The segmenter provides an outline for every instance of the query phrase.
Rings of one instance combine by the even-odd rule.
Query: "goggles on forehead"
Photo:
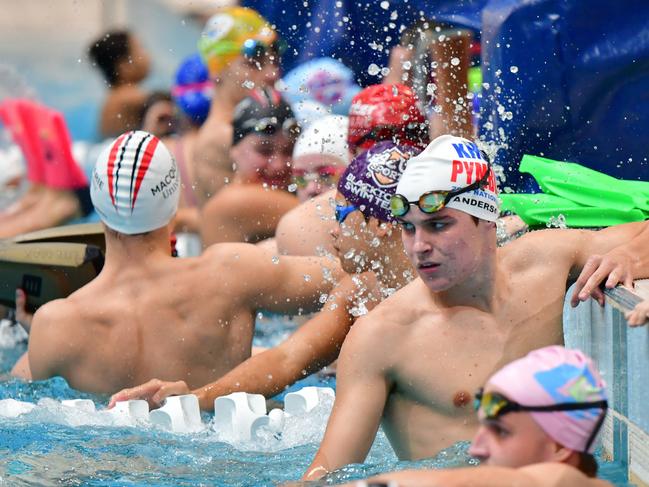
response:
[[[309,182],[316,181],[325,186],[329,186],[334,184],[344,169],[344,167],[332,165],[319,166],[315,171],[307,171],[296,169],[293,170],[293,181],[298,187],[302,188],[307,186]]]
[[[474,409],[482,412],[485,420],[494,420],[510,412],[553,412],[585,410],[598,408],[602,410],[601,414],[585,447],[584,452],[588,451],[604,420],[608,406],[608,402],[604,400],[589,402],[580,402],[560,403],[542,406],[528,406],[520,404],[507,398],[501,394],[494,392],[486,392],[481,388],[475,393],[474,405]]]
[[[393,195],[390,200],[390,208],[391,214],[395,217],[401,217],[408,213],[411,205],[417,205],[422,212],[427,214],[431,214],[441,210],[456,196],[482,187],[486,184],[491,173],[491,165],[489,165],[487,170],[480,179],[463,188],[449,191],[432,191],[422,194],[417,201],[409,201],[405,196],[398,194]]]

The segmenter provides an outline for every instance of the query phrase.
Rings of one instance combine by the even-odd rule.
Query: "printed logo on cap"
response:
[[[403,172],[411,154],[402,152],[399,147],[395,146],[388,150],[378,153],[373,154],[369,159],[367,168],[368,172],[372,179],[379,187],[386,188],[392,188],[397,186],[400,177]]]
[[[234,25],[234,20],[232,16],[228,14],[217,14],[210,18],[204,30],[203,35],[213,41],[218,41],[228,34]]]

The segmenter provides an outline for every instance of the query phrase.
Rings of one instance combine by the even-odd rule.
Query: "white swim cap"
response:
[[[123,134],[101,152],[94,167],[91,185],[91,198],[94,206],[102,221],[113,230],[126,234],[136,234],[143,233],[163,227],[169,223],[177,211],[180,192],[180,182],[176,162],[166,147],[154,136],[144,131],[131,131]]]
[[[341,161],[346,165],[350,163],[350,158],[347,140],[349,121],[348,117],[339,115],[329,115],[315,121],[305,130],[299,136],[294,146],[293,155],[293,160],[306,155],[320,155],[332,157]]]
[[[464,188],[485,176],[489,166],[477,145],[469,140],[449,135],[441,135],[434,140],[420,154],[411,158],[397,185],[396,193],[403,196],[410,202],[416,202],[422,194],[433,191],[448,191]],[[486,184],[482,188],[458,194],[445,207],[456,209],[481,219],[493,222],[498,218],[500,203],[497,193],[496,182],[492,169],[487,178]]]

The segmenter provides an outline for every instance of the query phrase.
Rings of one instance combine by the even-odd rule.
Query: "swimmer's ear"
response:
[[[575,451],[567,448],[560,444],[555,441],[555,450],[553,454],[552,462],[563,463],[568,463],[568,459],[573,455],[578,455]]]
[[[374,217],[369,217],[368,222],[368,227],[377,237],[382,238],[391,233],[392,227],[389,223],[383,222]]]

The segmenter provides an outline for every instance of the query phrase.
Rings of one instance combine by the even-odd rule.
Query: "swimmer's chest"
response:
[[[417,320],[405,341],[398,346],[396,364],[391,375],[391,400],[408,401],[421,405],[436,413],[450,416],[470,414],[472,395],[485,381],[493,371],[503,353],[507,338],[492,325],[490,318],[483,316],[473,316],[468,311],[465,315],[451,323],[442,323],[437,315],[424,316]]]

